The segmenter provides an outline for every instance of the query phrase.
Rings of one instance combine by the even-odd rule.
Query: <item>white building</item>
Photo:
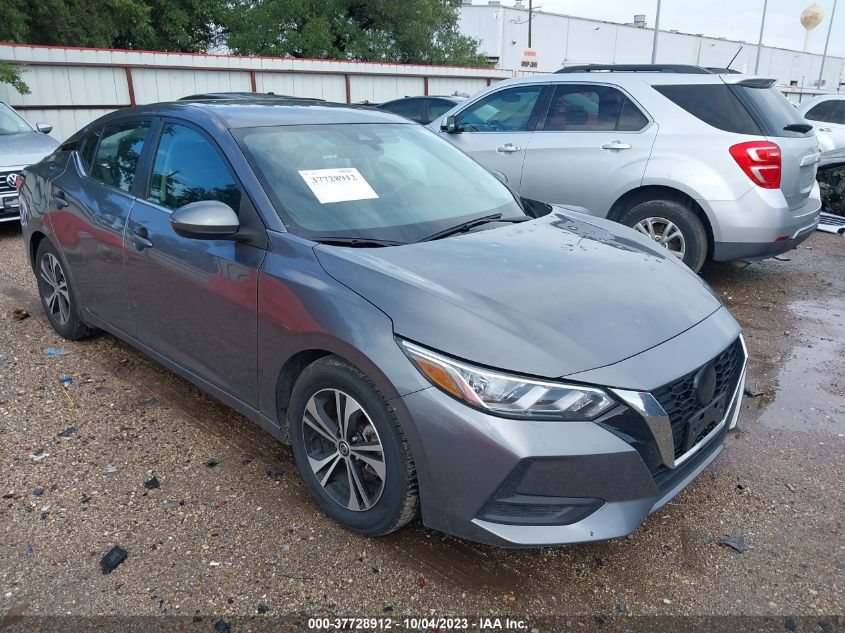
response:
[[[566,66],[593,63],[650,63],[654,31],[643,23],[620,24],[574,17],[534,10],[532,24],[532,48],[536,51],[537,71],[552,72]],[[480,4],[464,3],[460,10],[459,27],[462,33],[481,40],[481,50],[501,68],[519,70],[528,39],[528,20],[527,1],[510,8],[493,0]],[[661,31],[658,38],[657,63],[690,64],[708,67],[725,67],[743,46],[730,68],[753,74],[757,50],[756,44],[670,31]],[[822,55],[764,46],[761,53],[759,74],[778,79],[779,84],[789,86],[791,82],[800,87],[814,87],[818,80]],[[823,87],[836,90],[843,80],[843,58],[828,56],[825,63]]]

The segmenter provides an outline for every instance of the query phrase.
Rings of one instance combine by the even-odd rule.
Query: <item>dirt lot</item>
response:
[[[713,614],[842,615],[845,602],[845,457],[845,238],[817,233],[799,251],[741,270],[719,266],[704,272],[745,328],[751,359],[749,385],[757,397],[746,397],[740,432],[729,435],[725,453],[693,485],[628,538],[595,544],[532,550],[503,550],[458,541],[415,524],[384,539],[366,539],[344,531],[319,513],[299,480],[291,453],[245,419],[109,335],[71,344],[54,335],[41,311],[16,227],[0,225],[0,493],[0,614],[182,614],[232,618],[267,611],[263,617],[303,612],[328,615],[559,614]],[[100,558],[117,543],[128,551],[128,558],[108,576],[100,573]],[[720,543],[721,538],[742,535],[748,547],[742,554]],[[45,356],[48,347],[68,348],[68,356]],[[14,309],[25,309],[33,316],[19,322],[13,318]],[[155,476],[159,487],[144,487]]]

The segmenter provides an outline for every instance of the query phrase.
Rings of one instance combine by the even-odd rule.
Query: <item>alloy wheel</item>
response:
[[[324,389],[313,394],[307,403],[303,416],[302,432],[308,463],[319,484],[335,502],[352,511],[365,511],[375,506],[383,493],[386,477],[386,467],[383,447],[377,431],[369,416],[357,400],[345,392],[335,389]]]
[[[686,241],[683,234],[676,224],[667,219],[658,217],[648,217],[636,223],[633,228],[639,232],[649,237],[668,250],[679,259],[683,260],[686,253]]]
[[[48,252],[41,260],[40,273],[44,302],[48,312],[56,323],[60,325],[66,324],[70,316],[70,300],[67,279],[60,263],[54,254]]]

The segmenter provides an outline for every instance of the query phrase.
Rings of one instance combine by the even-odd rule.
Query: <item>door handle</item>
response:
[[[621,142],[617,140],[601,145],[602,150],[626,150],[632,148],[631,144]]]
[[[138,250],[142,250],[153,246],[152,241],[148,239],[148,232],[146,228],[142,227],[138,227],[130,231],[130,238]]]
[[[823,132],[828,132],[826,133],[832,132],[832,128],[826,127],[820,127],[819,126],[818,131]]]
[[[69,202],[66,198],[64,192],[60,190],[56,190],[53,196],[54,202],[57,209],[61,209],[65,208],[69,206]]]
[[[521,151],[522,148],[518,146],[514,146],[512,143],[507,143],[502,146],[498,147],[496,151],[500,153],[512,153],[516,152]]]

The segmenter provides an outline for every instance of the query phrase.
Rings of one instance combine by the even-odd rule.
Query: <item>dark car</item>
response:
[[[466,538],[499,545],[547,545],[624,536],[679,492],[721,452],[725,434],[737,421],[747,358],[739,327],[712,291],[665,249],[628,228],[559,207],[533,218],[505,185],[455,147],[403,118],[368,108],[223,101],[161,104],[120,110],[91,123],[43,161],[27,169],[21,192],[23,235],[47,318],[61,336],[78,340],[102,329],[130,343],[250,418],[291,447],[303,479],[320,508],[347,528],[368,535],[386,534],[411,520],[420,510],[424,524]]]
[[[380,109],[400,115],[422,124],[427,124],[446,113],[466,98],[454,96],[425,96],[423,97],[407,97],[383,103],[375,107]]]

